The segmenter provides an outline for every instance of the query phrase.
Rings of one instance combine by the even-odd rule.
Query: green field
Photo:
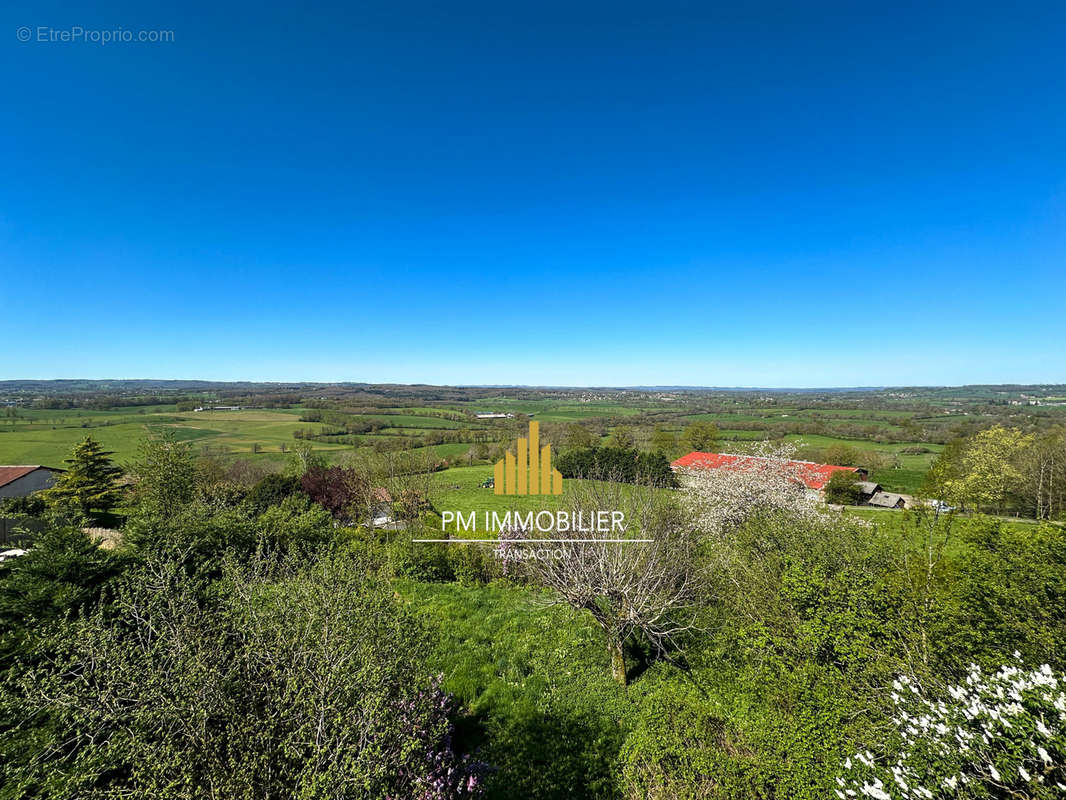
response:
[[[480,487],[481,482],[493,477],[493,466],[476,466],[472,467],[455,467],[435,474],[431,497],[437,512],[452,511],[468,514],[475,511],[478,515],[478,525],[481,526],[481,513],[497,511],[501,515],[508,511],[527,512],[558,508],[562,498],[553,495],[543,496],[516,496],[496,495],[493,489]],[[453,524],[446,529],[454,533],[457,527]]]
[[[204,454],[277,462],[284,460],[296,442],[295,432],[322,431],[327,426],[299,420],[303,409],[245,409],[233,411],[177,412],[174,406],[154,406],[132,410],[25,410],[15,419],[0,423],[0,463],[60,466],[75,444],[89,434],[113,452],[120,465],[131,461],[145,436],[165,431]],[[352,419],[386,426],[358,437],[363,446],[316,439],[305,440],[330,461],[380,443],[397,442],[406,437],[481,430],[492,439],[509,441],[507,424],[464,422],[434,416],[444,409],[429,407],[396,409],[394,413],[352,414]],[[501,399],[481,406],[494,409],[511,407],[536,414],[543,424],[567,424],[586,419],[630,419],[642,413],[641,408],[601,403],[551,405],[547,402],[511,402]],[[916,492],[939,446],[927,446],[933,452],[920,455],[898,455],[900,468],[875,471],[873,478],[892,490]],[[802,450],[840,444],[897,455],[907,443],[884,443],[807,434],[785,436]],[[765,437],[763,431],[722,428],[720,449],[728,451]],[[424,448],[436,458],[460,464],[472,445],[465,442],[445,442]],[[470,483],[474,486],[491,475],[491,466],[448,470],[447,485]],[[720,414],[686,415],[669,427],[680,433],[684,423],[696,419],[755,421],[766,418],[751,413],[742,415]],[[472,505],[461,510],[499,509],[499,504],[472,500],[484,491],[470,488]]]
[[[630,405],[603,401],[574,402],[561,402],[553,400],[524,400],[500,397],[476,403],[477,411],[505,412],[531,414],[541,421],[554,422],[570,422],[585,419],[636,415],[649,406],[645,403]]]
[[[826,448],[843,445],[856,451],[855,463],[870,468],[871,478],[890,490],[911,493],[919,492],[930,465],[948,440],[997,423],[1038,430],[1066,420],[1066,407],[1034,408],[1008,405],[1003,392],[935,390],[896,392],[668,392],[625,390],[495,390],[389,387],[339,396],[294,394],[276,408],[256,408],[254,397],[240,399],[241,410],[192,412],[150,399],[151,405],[109,408],[44,408],[36,405],[8,406],[0,420],[0,464],[40,464],[60,466],[78,440],[90,433],[112,452],[120,464],[130,463],[147,434],[165,432],[189,443],[197,454],[282,464],[300,441],[335,464],[351,456],[412,449],[456,466],[441,476],[441,486],[462,486],[452,498],[470,511],[498,507],[472,487],[490,475],[492,461],[522,433],[525,413],[541,423],[541,438],[561,452],[575,424],[584,424],[594,440],[605,444],[618,425],[628,426],[638,444],[649,442],[653,429],[663,427],[680,441],[671,458],[684,454],[682,433],[693,422],[712,422],[719,428],[718,451],[740,451],[764,438],[795,444],[800,458],[827,460]],[[519,415],[517,419],[477,420],[480,412],[507,412]],[[203,402],[230,404],[222,397]]]
[[[141,442],[150,434],[166,431],[179,440],[193,443],[194,449],[227,457],[237,457],[277,461],[291,451],[296,442],[295,431],[324,431],[324,424],[300,421],[303,408],[277,409],[246,409],[229,411],[177,412],[174,406],[152,406],[145,409],[104,411],[90,410],[22,410],[17,418],[0,420],[0,463],[60,466],[75,444],[90,434],[113,452],[118,463],[125,463],[134,458]],[[401,409],[398,413],[353,415],[354,419],[386,426],[371,434],[362,435],[371,443],[379,440],[469,428],[470,424],[434,416],[440,409],[426,409],[424,415],[415,413],[419,409]],[[333,443],[327,440],[309,439],[310,447],[331,459],[356,449],[352,445]],[[426,448],[439,458],[456,459],[469,449],[468,443],[442,443]]]
[[[118,463],[126,463],[136,455],[139,445],[148,434],[168,431],[180,440],[192,442],[198,448],[207,447],[224,455],[252,457],[254,445],[259,445],[262,457],[282,454],[282,448],[291,449],[294,442],[293,432],[315,426],[311,423],[300,423],[298,410],[251,409],[236,411],[177,412],[171,406],[142,414],[125,410],[111,412],[61,411],[27,412],[27,419],[0,425],[0,463],[60,465],[75,444],[87,435],[91,435],[114,453]],[[316,443],[315,449],[329,452],[347,449],[340,445]]]
[[[371,415],[359,415],[360,419],[376,422],[391,428],[443,429],[455,429],[469,427],[468,423],[432,416],[407,414]]]

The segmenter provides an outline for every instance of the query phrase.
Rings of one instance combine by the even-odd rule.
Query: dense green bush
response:
[[[677,482],[668,460],[663,454],[616,447],[589,447],[565,451],[556,459],[555,466],[565,478],[587,478],[628,483],[637,483],[661,487],[675,487]]]
[[[423,665],[427,642],[418,624],[395,605],[387,586],[370,576],[367,565],[342,552],[306,567],[265,559],[243,568],[231,562],[208,593],[173,562],[150,560],[125,579],[113,608],[62,623],[40,643],[41,662],[13,677],[2,699],[6,708],[16,708],[23,720],[46,713],[53,724],[39,737],[37,754],[6,766],[4,797],[68,797],[207,798],[457,797],[472,794],[480,777],[477,766],[459,759],[451,749],[447,698],[436,689]]]
[[[72,619],[81,614],[92,612],[108,595],[109,586],[121,573],[129,559],[98,547],[85,533],[76,528],[52,527],[37,537],[31,550],[24,556],[0,562],[0,673],[12,666],[18,658],[24,657],[32,647],[33,638],[43,627],[58,621]]]
[[[857,484],[858,480],[856,473],[845,470],[839,470],[832,473],[826,485],[824,494],[826,502],[844,505],[854,505],[858,503],[861,497],[861,491]]]
[[[622,751],[623,775],[627,797],[654,799],[721,796],[722,788],[743,783],[744,759],[750,757],[750,751],[738,741],[737,735],[716,704],[694,686],[683,683],[668,683],[644,699],[634,725]]]
[[[972,521],[964,527],[965,557],[959,559],[952,589],[954,616],[945,627],[943,640],[946,658],[954,655],[952,666],[959,671],[975,658],[990,663],[1008,663],[1016,650],[1029,662],[1066,665],[1066,536],[1062,528],[1047,524],[1016,528],[988,518]]]
[[[501,577],[502,569],[489,547],[482,545],[459,545],[451,547],[448,552],[451,568],[457,582],[467,585],[485,584],[494,578]]]
[[[869,711],[881,707],[880,687],[889,683],[900,663],[899,638],[907,634],[902,593],[894,583],[894,551],[872,527],[831,516],[796,518],[779,512],[755,515],[729,534],[707,543],[705,568],[712,598],[703,618],[704,635],[693,642],[685,660],[686,670],[645,700],[622,754],[626,796],[662,798],[741,798],[758,797],[821,798],[831,795],[838,757],[854,737],[865,733]]]
[[[298,476],[275,473],[267,476],[254,485],[245,497],[244,502],[256,513],[261,514],[271,506],[278,505],[286,498],[300,491],[300,481]]]
[[[235,508],[241,504],[248,491],[242,486],[236,483],[223,480],[198,487],[197,501],[207,506],[220,510],[231,508]]]
[[[819,800],[832,796],[839,754],[843,752],[851,735],[864,728],[852,719],[863,706],[852,698],[839,671],[805,665],[791,670],[751,663],[736,670],[696,666],[687,680],[664,681],[652,694],[642,700],[637,718],[622,750],[622,780],[626,799],[693,800],[787,797],[799,800]]]
[[[135,515],[127,525],[123,534],[138,554],[161,554],[182,560],[191,570],[217,574],[222,559],[227,553],[249,557],[258,552],[306,552],[327,545],[338,538],[339,532],[327,510],[313,503],[305,495],[293,495],[256,517],[244,505],[220,509],[200,503],[191,503],[173,516]]]
[[[386,546],[388,564],[393,575],[431,583],[449,581],[453,581],[456,577],[452,562],[444,545],[431,545],[412,542],[410,535],[400,535]]]
[[[911,629],[912,621],[901,619],[907,608],[898,581],[896,555],[891,543],[872,526],[827,514],[801,521],[782,514],[757,515],[727,536],[709,545],[709,576],[717,602],[712,610],[724,628],[720,640],[739,662],[776,663],[785,667],[805,663],[833,667],[877,686],[898,666],[890,654],[899,652],[901,638],[922,633]]]
[[[38,492],[27,496],[4,498],[0,499],[0,516],[8,517],[23,516],[41,516],[45,511],[47,507],[43,497]]]

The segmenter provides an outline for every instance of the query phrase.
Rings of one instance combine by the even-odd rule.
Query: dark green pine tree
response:
[[[123,472],[109,458],[113,453],[102,449],[101,445],[89,435],[84,440],[75,447],[70,458],[66,459],[67,471],[61,474],[55,485],[41,493],[51,505],[74,505],[87,514],[95,511],[107,512],[119,502],[119,492],[114,480]]]

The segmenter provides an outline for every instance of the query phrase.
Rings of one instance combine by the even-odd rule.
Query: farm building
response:
[[[902,495],[895,493],[880,491],[872,496],[868,501],[868,505],[882,508],[895,509],[902,509],[906,507],[906,498]]]
[[[860,493],[860,502],[868,502],[873,496],[882,491],[881,485],[871,481],[857,481],[855,485],[858,489]]]
[[[768,460],[762,457],[723,453],[709,453],[694,451],[672,462],[671,467],[676,471],[680,469],[709,469],[744,470],[756,468]],[[792,460],[787,462],[788,468],[792,469],[809,490],[821,492],[834,472],[843,470],[853,472],[861,479],[865,481],[867,474],[866,470],[860,468],[816,463],[807,461]]]
[[[64,472],[62,469],[46,467],[39,465],[15,465],[11,466],[0,466],[0,498],[24,497],[41,490],[49,488],[54,485],[58,473]]]

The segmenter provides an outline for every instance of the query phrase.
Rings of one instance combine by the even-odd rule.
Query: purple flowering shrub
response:
[[[406,792],[402,795],[390,795],[388,800],[451,800],[455,798],[473,798],[482,796],[485,776],[491,768],[485,763],[474,759],[468,754],[460,757],[455,751],[453,742],[454,728],[450,718],[455,706],[453,696],[441,689],[442,676],[435,676],[429,688],[402,702],[399,711],[405,736],[417,743],[420,754],[405,766],[399,777],[399,784]]]

